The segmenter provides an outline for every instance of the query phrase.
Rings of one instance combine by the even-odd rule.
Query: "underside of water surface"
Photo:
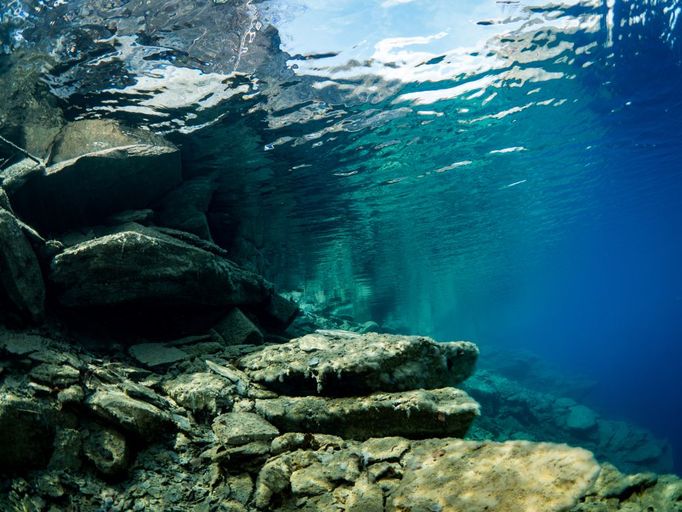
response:
[[[0,136],[0,173],[28,156],[52,167],[81,154],[139,141],[167,141],[179,147],[184,187],[160,207],[152,203],[156,224],[190,233],[219,247],[236,264],[269,280],[309,318],[324,318],[328,327],[429,336],[439,341],[470,340],[479,346],[478,373],[465,388],[484,407],[470,437],[578,443],[609,459],[608,446],[628,424],[637,429],[639,452],[611,457],[618,468],[680,473],[682,458],[682,163],[682,3],[678,0],[87,0],[8,0],[0,8]],[[47,239],[76,240],[73,218],[63,209],[46,207],[50,194],[67,197],[69,191],[47,188],[42,203],[29,194],[10,194],[15,213]],[[524,413],[486,401],[490,387],[522,387],[526,402],[550,404],[563,399],[561,428],[527,427]],[[175,319],[188,325],[198,316],[179,307]],[[512,422],[485,423],[486,407]],[[86,212],[97,226],[106,199]]]

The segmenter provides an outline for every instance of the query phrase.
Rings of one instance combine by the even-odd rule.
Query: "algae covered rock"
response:
[[[239,364],[254,380],[279,393],[296,396],[305,395],[344,396],[362,395],[376,391],[402,391],[422,388],[430,389],[456,385],[473,373],[479,349],[472,343],[466,342],[438,343],[427,337],[386,335],[373,333],[361,334],[344,331],[319,331],[282,345],[272,346],[239,359]]]
[[[366,397],[348,398],[300,397],[284,397],[256,400],[256,411],[281,430],[287,432],[303,432],[333,434],[349,439],[361,440],[381,436],[401,436],[415,439],[431,437],[463,436],[479,412],[478,405],[463,391],[452,388],[421,390],[390,393],[376,393]]]
[[[225,447],[238,446],[256,442],[269,442],[279,435],[279,430],[260,416],[256,414],[248,412],[231,412],[216,417],[213,422],[212,428],[220,444]]]
[[[38,260],[30,244],[24,235],[19,221],[7,210],[0,208],[0,289],[18,311],[32,320],[39,320],[44,316],[45,293],[45,287]]]

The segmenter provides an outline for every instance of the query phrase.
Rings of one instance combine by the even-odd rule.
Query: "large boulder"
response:
[[[76,226],[96,224],[115,212],[144,208],[181,182],[181,163],[178,149],[170,145],[138,144],[103,149],[72,158],[38,170],[34,169],[22,178],[4,182],[13,206],[19,217],[40,231],[60,232]]]
[[[377,391],[402,391],[422,388],[429,389],[451,386],[463,381],[473,373],[479,349],[471,342],[456,342],[438,343],[428,337],[390,335],[373,333],[361,334],[344,331],[319,331],[281,345],[271,346],[239,359],[239,366],[247,372],[252,379],[281,394],[297,396],[303,395],[346,396],[361,395]]]
[[[452,387],[433,390],[420,390],[395,393],[376,393],[366,397],[350,398],[294,397],[284,397],[256,400],[256,411],[283,432],[303,432],[333,434],[344,438],[362,440],[378,436],[401,436],[414,439],[433,437],[461,437],[465,435],[472,422],[479,413],[478,404],[462,391]]]
[[[33,320],[39,320],[44,315],[45,289],[43,278],[37,258],[30,244],[24,235],[20,224],[12,214],[4,209],[0,208],[0,285],[4,294],[19,312]]]
[[[223,307],[241,304],[256,304],[266,299],[271,292],[270,286],[258,276],[239,268],[231,262],[216,255],[150,229],[130,230],[103,236],[71,246],[53,259],[49,278],[56,290],[56,296],[62,305],[70,307],[103,306],[133,304],[214,306]]]

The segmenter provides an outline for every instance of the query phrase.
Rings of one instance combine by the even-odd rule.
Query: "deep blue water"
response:
[[[299,291],[303,300],[348,316],[442,339],[472,339],[482,347],[482,359],[500,349],[532,350],[567,373],[586,375],[598,383],[589,400],[606,414],[636,422],[673,442],[678,466],[682,463],[682,171],[682,30],[679,19],[682,2],[675,0],[454,1],[448,0],[279,0],[214,3],[206,2],[131,2],[42,2],[41,12],[32,12],[24,2],[9,2],[15,16],[3,42],[8,55],[23,47],[59,57],[60,64],[46,70],[44,80],[73,117],[117,117],[161,131],[181,144],[195,172],[218,170],[229,184],[222,200],[240,213],[242,233],[257,239],[271,278],[284,288]],[[51,20],[69,29],[58,35]]]

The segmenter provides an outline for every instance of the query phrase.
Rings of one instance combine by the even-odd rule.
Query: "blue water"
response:
[[[636,422],[673,442],[679,471],[682,460],[682,203],[682,55],[681,0],[456,1],[446,0],[276,0],[215,4],[208,2],[131,2],[43,2],[37,14],[22,2],[9,2],[14,14],[3,41],[8,56],[23,48],[58,57],[60,64],[45,71],[44,80],[73,117],[115,117],[163,132],[183,147],[188,166],[198,173],[210,170],[222,173],[226,186],[216,203],[243,219],[237,230],[257,244],[267,274],[283,288],[298,291],[305,302],[360,321],[371,319],[397,330],[428,334],[440,339],[473,339],[482,349],[482,357],[503,349],[531,350],[565,371],[593,378],[598,384],[588,400],[606,415]],[[52,20],[70,29],[57,38]]]

